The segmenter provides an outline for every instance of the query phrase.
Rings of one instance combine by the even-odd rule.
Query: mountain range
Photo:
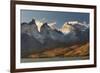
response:
[[[65,23],[60,29],[58,29],[52,26],[51,28],[50,24],[46,23],[43,23],[41,26],[40,30],[38,30],[38,25],[37,27],[36,21],[37,20],[33,19],[28,23],[24,22],[25,23],[21,23],[21,57],[24,57],[34,52],[40,52],[45,50],[46,49],[52,49],[56,48],[65,47],[71,45],[75,43],[79,43],[89,41],[89,27],[83,25],[85,25],[87,24],[82,25],[84,24],[76,23],[78,24],[70,24],[66,22]]]

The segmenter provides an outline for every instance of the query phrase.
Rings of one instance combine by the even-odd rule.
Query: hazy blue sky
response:
[[[21,10],[21,24],[23,22],[27,22],[27,23],[31,21],[32,19],[33,18],[37,20],[37,19],[40,20],[44,20],[48,23],[55,21],[56,21],[58,27],[60,27],[67,21],[72,21],[76,20],[81,22],[86,21],[86,23],[90,24],[89,23],[89,13],[84,13],[70,12],[64,12],[50,11],[46,11],[32,10]]]

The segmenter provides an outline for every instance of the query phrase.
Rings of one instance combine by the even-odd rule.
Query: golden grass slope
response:
[[[28,56],[28,57],[35,58],[45,58],[58,57],[82,57],[89,56],[89,43],[83,43],[81,44],[76,44],[69,47],[61,48],[49,49],[39,53],[35,53]]]

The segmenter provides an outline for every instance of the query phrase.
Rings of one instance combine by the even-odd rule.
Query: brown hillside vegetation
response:
[[[57,57],[82,57],[89,56],[89,43],[85,43],[83,44],[77,44],[69,47],[63,48],[61,48],[49,49],[42,52],[29,55],[29,57],[34,58],[44,58]]]
[[[89,54],[89,44],[87,43],[85,44],[75,48],[72,49],[74,50],[69,51],[64,54],[64,56],[88,56]]]

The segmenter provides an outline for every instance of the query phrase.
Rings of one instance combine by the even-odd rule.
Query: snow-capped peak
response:
[[[68,24],[74,25],[78,25],[83,26],[87,28],[90,26],[84,21],[85,22],[73,21],[69,21]]]
[[[48,26],[52,29],[56,29],[56,25],[55,27],[56,23],[57,22],[50,22],[52,23],[48,23]]]
[[[66,22],[65,22],[63,26],[61,27],[60,31],[65,34],[70,33],[68,32],[72,31],[73,27]]]
[[[36,24],[38,28],[39,33],[41,28],[41,27],[43,24],[43,22],[38,20],[36,20]]]
[[[79,31],[84,31],[89,28],[89,24],[88,24],[84,21],[85,22],[73,21],[69,21],[68,24],[72,26],[76,29],[81,30]]]

